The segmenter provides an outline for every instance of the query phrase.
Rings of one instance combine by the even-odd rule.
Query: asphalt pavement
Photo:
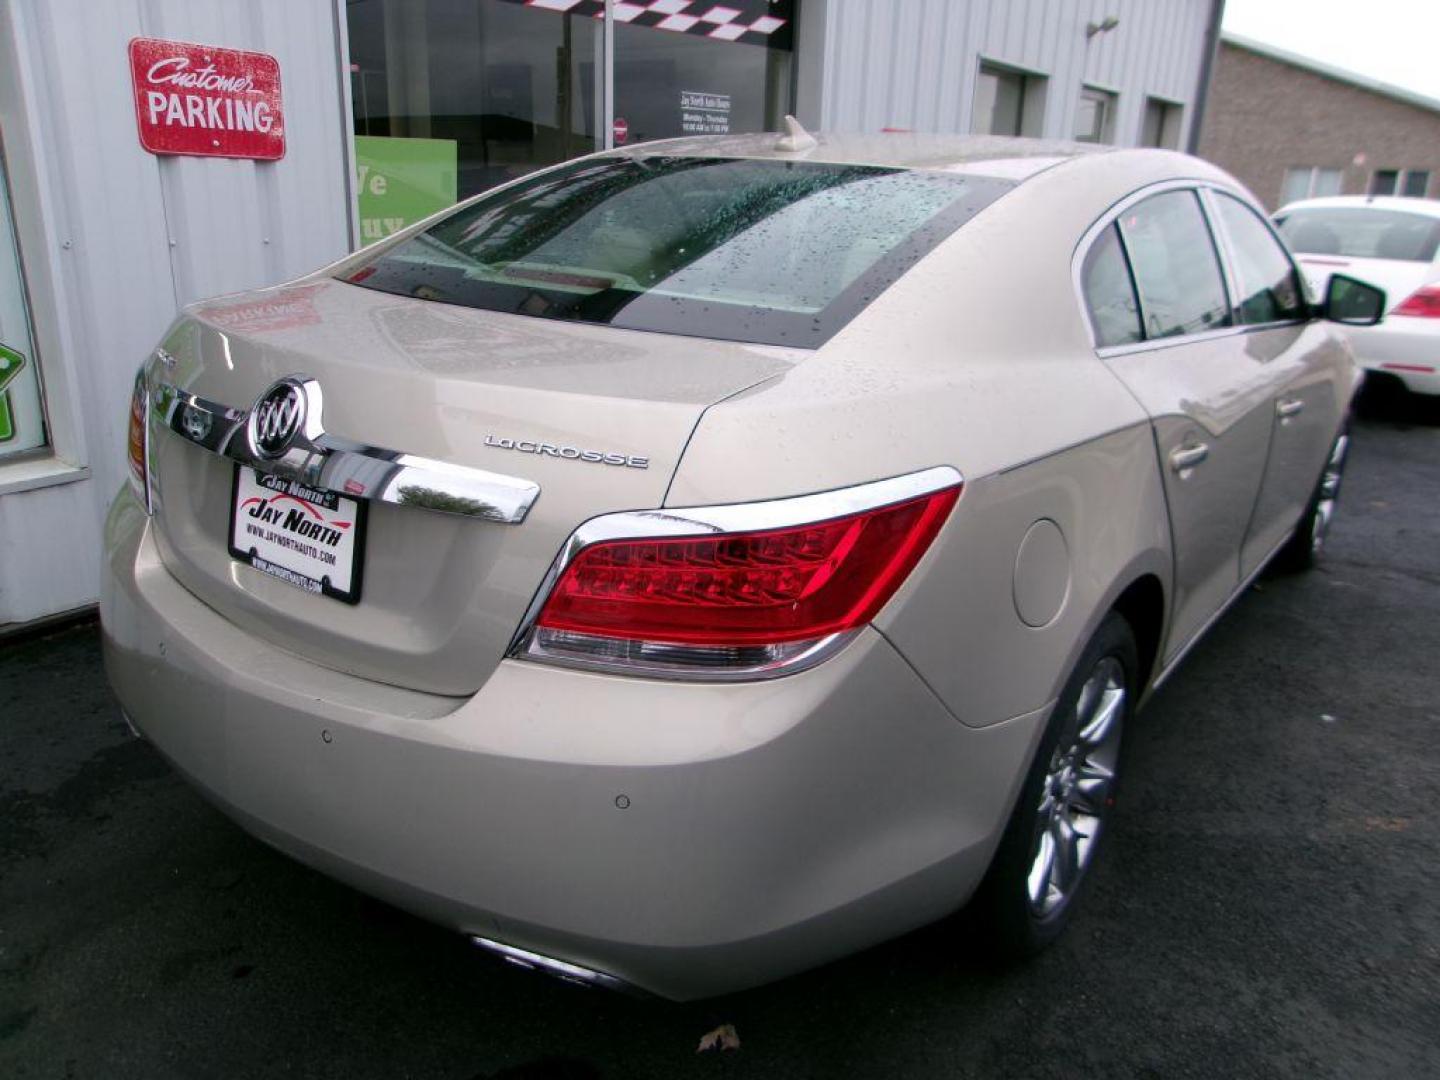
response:
[[[148,745],[129,737],[104,682],[94,624],[0,647],[0,1077],[626,1078],[631,1077],[1440,1077],[1440,1065],[1440,631],[1440,421],[1389,402],[1360,419],[1326,565],[1310,575],[1263,578],[1215,627],[1134,724],[1117,817],[1083,913],[1057,947],[1022,967],[996,971],[968,947],[962,923],[937,926],[804,975],[727,999],[682,1006],[578,989],[504,966],[452,935],[381,905],[292,862],[244,834],[174,776]],[[741,1048],[696,1054],[702,1034],[733,1023]]]

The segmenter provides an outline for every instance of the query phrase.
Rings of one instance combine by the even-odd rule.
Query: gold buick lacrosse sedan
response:
[[[1273,559],[1302,568],[1318,557],[1340,485],[1357,365],[1330,322],[1377,322],[1384,294],[1340,276],[1317,303],[1255,201],[1220,169],[1176,153],[991,138],[810,136],[789,134],[664,141],[571,161],[489,191],[296,283],[187,308],[136,377],[128,443],[133,476],[108,517],[103,621],[109,678],[135,728],[213,801],[255,835],[328,874],[456,930],[513,961],[576,980],[686,999],[742,989],[843,955],[969,906],[987,940],[1013,956],[1042,948],[1069,922],[1107,832],[1125,729],[1137,707],[1240,590]]]

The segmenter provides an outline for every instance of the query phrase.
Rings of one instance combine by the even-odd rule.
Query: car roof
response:
[[[1374,209],[1393,210],[1440,218],[1440,200],[1413,197],[1352,195],[1321,197],[1294,201],[1283,206],[1276,211],[1277,215],[1299,209]]]
[[[812,133],[817,145],[807,150],[791,151],[779,149],[780,136],[776,133],[685,137],[643,143],[610,152],[618,156],[739,157],[753,159],[793,160],[952,172],[999,177],[1019,181],[1078,156],[1114,152],[1115,147],[1053,140],[982,135],[940,135],[900,132],[857,134]]]

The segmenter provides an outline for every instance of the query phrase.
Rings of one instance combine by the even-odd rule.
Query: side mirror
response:
[[[1346,326],[1372,326],[1381,322],[1384,316],[1386,300],[1386,292],[1374,286],[1345,275],[1335,274],[1329,280],[1322,310],[1323,317]]]

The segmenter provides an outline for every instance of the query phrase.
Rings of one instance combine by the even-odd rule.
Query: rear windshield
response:
[[[1294,251],[1307,254],[1428,262],[1434,259],[1440,240],[1440,219],[1403,211],[1362,207],[1338,208],[1297,209],[1278,219],[1281,234]]]
[[[588,160],[547,173],[467,204],[440,222],[347,274],[347,281],[367,288],[494,311],[756,343],[816,347],[828,339],[939,242],[1010,188],[1013,181],[867,166],[764,160],[623,156]]]

